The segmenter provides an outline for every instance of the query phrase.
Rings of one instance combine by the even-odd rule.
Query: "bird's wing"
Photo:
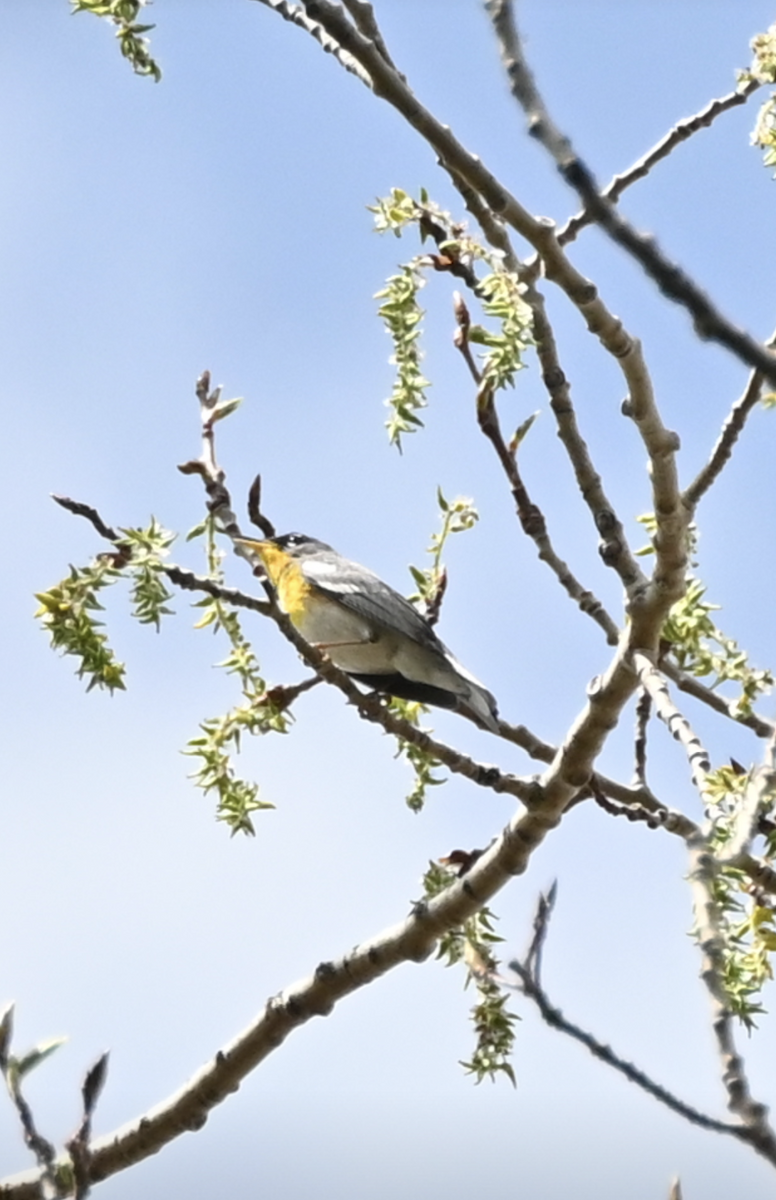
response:
[[[302,570],[309,581],[326,594],[369,623],[401,634],[431,650],[446,656],[446,649],[428,623],[409,601],[366,568],[354,564],[349,572],[341,559],[336,563],[314,558],[303,562]]]

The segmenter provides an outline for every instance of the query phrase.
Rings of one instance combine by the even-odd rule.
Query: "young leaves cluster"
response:
[[[494,953],[494,946],[503,940],[495,932],[493,926],[496,917],[488,907],[484,907],[462,925],[447,932],[440,940],[437,956],[451,966],[462,961],[467,968],[465,987],[473,980],[477,989],[477,1003],[472,1007],[471,1018],[475,1033],[475,1045],[470,1060],[460,1062],[466,1072],[474,1075],[477,1084],[487,1077],[494,1081],[499,1074],[505,1075],[515,1086],[516,1080],[510,1060],[514,1045],[514,1026],[519,1017],[507,1009],[508,998],[496,981],[499,963]],[[431,862],[423,880],[425,896],[430,899],[452,885],[459,876],[459,867]]]
[[[447,501],[441,489],[437,488],[437,502],[441,513],[442,527],[438,533],[432,534],[431,543],[427,549],[432,559],[430,568],[420,569],[411,565],[409,569],[418,590],[409,598],[413,601],[420,601],[428,613],[435,616],[446,585],[446,572],[442,564],[442,557],[448,537],[452,534],[471,530],[479,519],[479,515],[471,499],[464,497],[457,497],[452,501]]]
[[[199,759],[201,763],[192,778],[205,793],[215,792],[217,799],[217,819],[227,824],[232,833],[256,834],[250,814],[260,810],[272,809],[274,805],[260,798],[258,784],[238,777],[232,764],[232,753],[239,753],[242,734],[259,735],[269,732],[287,732],[289,720],[282,689],[268,690],[249,640],[245,637],[237,611],[219,598],[209,596],[195,605],[204,610],[195,627],[225,632],[230,646],[229,654],[218,666],[239,679],[243,701],[224,714],[204,720],[200,726],[200,735],[188,741],[186,753]],[[214,520],[209,518],[189,533],[189,539],[205,533],[210,578],[221,579],[220,554],[216,546]]]
[[[451,534],[471,529],[479,518],[472,500],[461,497],[449,502],[438,487],[437,500],[442,520],[441,531],[432,535],[428,551],[432,560],[430,568],[420,569],[410,565],[410,571],[418,590],[408,599],[418,602],[432,622],[436,620],[448,579],[442,563],[442,555],[448,538]],[[404,756],[413,769],[415,776],[414,786],[406,798],[407,805],[414,812],[420,812],[425,804],[427,787],[442,785],[446,780],[433,774],[442,766],[440,761],[419,746],[399,737],[397,756]],[[428,708],[421,703],[392,698],[388,702],[390,709],[417,727]]]
[[[143,624],[154,624],[158,630],[162,615],[170,613],[167,602],[171,597],[163,578],[163,560],[175,535],[167,531],[153,517],[148,528],[122,530],[123,537],[115,542],[116,550],[99,556],[86,568],[72,567],[69,576],[47,591],[35,594],[40,606],[35,614],[49,633],[52,647],[79,659],[78,676],[88,678],[87,691],[98,685],[112,691],[124,688],[125,667],[116,658],[94,613],[104,609],[97,597],[99,592],[123,576],[130,577],[134,616]]]
[[[670,643],[672,655],[680,669],[697,677],[711,677],[709,685],[713,689],[726,682],[735,682],[742,690],[734,705],[734,714],[743,717],[751,714],[755,699],[773,686],[774,678],[771,671],[751,668],[746,652],[740,649],[736,641],[725,636],[716,626],[710,615],[720,607],[709,603],[704,599],[706,587],[697,579],[691,579],[684,596],[672,608],[663,630],[663,637]]]
[[[733,1014],[750,1030],[755,1027],[755,1017],[765,1011],[760,1001],[763,985],[773,977],[772,955],[776,948],[776,916],[773,905],[762,895],[752,890],[750,882],[743,872],[731,866],[723,865],[715,873],[714,896],[719,916],[719,931],[724,943],[722,981]],[[720,768],[708,775],[704,792],[708,813],[713,823],[712,846],[715,852],[723,851],[738,821],[745,791],[749,782],[749,774],[732,766]],[[776,839],[771,835],[766,841],[765,863],[772,865],[776,848]],[[769,811],[773,807],[776,797],[771,797]]]
[[[176,535],[166,530],[152,517],[151,524],[147,529],[126,529],[121,531],[125,536],[116,544],[126,552],[131,578],[131,594],[133,605],[133,615],[142,624],[153,624],[158,632],[162,615],[172,615],[173,610],[167,607],[167,602],[173,598],[166,585],[163,560]]]
[[[436,776],[434,772],[442,767],[442,763],[431,754],[413,743],[398,736],[396,757],[403,756],[413,769],[415,778],[413,787],[406,797],[406,804],[414,813],[419,813],[425,804],[427,787],[443,785],[447,779]],[[415,726],[419,726],[421,717],[429,710],[421,703],[392,697],[387,701],[390,710]]]
[[[382,301],[378,311],[392,339],[394,351],[389,361],[398,368],[392,392],[386,403],[392,413],[386,424],[389,434],[389,441],[401,450],[401,436],[424,424],[417,414],[427,404],[425,393],[430,384],[420,369],[422,353],[418,344],[424,312],[417,301],[418,293],[425,281],[415,261],[400,267],[399,273],[389,277],[384,288],[374,295]]]
[[[71,567],[70,575],[47,591],[35,594],[40,606],[35,614],[49,634],[52,647],[79,659],[78,677],[88,679],[87,691],[97,686],[107,688],[111,693],[116,689],[124,689],[125,665],[117,660],[102,629],[102,624],[93,614],[104,609],[97,598],[100,591],[117,580],[122,572],[115,564],[119,556],[108,553],[97,557],[90,566],[83,568]]]
[[[522,287],[515,275],[505,269],[500,254],[472,239],[464,226],[431,201],[423,188],[418,202],[402,189],[394,188],[388,197],[379,199],[371,208],[377,232],[393,232],[398,238],[409,225],[417,226],[422,244],[428,237],[434,240],[437,253],[421,253],[400,269],[375,296],[384,301],[379,311],[395,346],[391,360],[398,368],[391,397],[385,402],[392,412],[387,424],[390,442],[401,448],[401,434],[415,431],[423,423],[416,413],[427,404],[425,393],[429,384],[420,371],[421,352],[418,344],[422,314],[416,294],[425,282],[424,271],[446,271],[465,281],[482,305],[483,314],[497,323],[495,329],[476,324],[469,326],[469,341],[485,347],[482,374],[494,390],[513,385],[517,371],[523,367],[526,349],[533,344],[531,310],[523,298]],[[491,272],[479,280],[473,266],[481,260]]]
[[[153,24],[138,24],[137,19],[140,9],[152,0],[71,0],[73,14],[81,12],[89,12],[96,16],[106,18],[117,26],[116,35],[119,41],[121,53],[130,63],[135,73],[144,76],[150,76],[158,83],[162,77],[161,70],[149,51],[149,39],[143,36],[155,27]]]
[[[744,82],[754,78],[763,83],[776,83],[776,25],[772,25],[767,31],[754,37],[751,45],[754,52],[754,60],[750,70],[741,74],[740,79]],[[772,94],[760,107],[752,137],[752,143],[764,150],[763,163],[766,167],[776,167],[776,94]]]

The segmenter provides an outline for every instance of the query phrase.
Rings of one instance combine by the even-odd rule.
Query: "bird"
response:
[[[490,732],[499,733],[497,702],[489,690],[454,658],[427,620],[414,605],[367,568],[340,555],[330,545],[304,534],[294,532],[259,540],[239,539],[241,544],[258,553],[282,609],[305,640],[326,653],[333,663],[352,679],[380,693],[456,711]]]

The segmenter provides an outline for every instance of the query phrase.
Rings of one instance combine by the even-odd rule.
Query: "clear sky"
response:
[[[497,694],[503,715],[556,742],[582,706],[587,682],[609,659],[598,628],[575,611],[518,530],[508,490],[474,424],[472,386],[451,344],[450,281],[436,278],[425,291],[430,402],[425,429],[397,456],[382,429],[392,373],[373,294],[417,243],[375,236],[366,206],[395,185],[461,210],[424,142],[302,33],[251,0],[159,0],[150,11],[163,82],[134,78],[103,21],[69,14],[66,0],[9,0],[0,45],[0,254],[7,513],[3,635],[4,799],[0,844],[0,1001],[16,1000],[19,1047],[64,1032],[70,1040],[29,1084],[44,1133],[60,1141],[74,1128],[82,1072],[107,1047],[112,1063],[95,1130],[104,1134],[167,1096],[257,1013],[268,996],[405,915],[429,860],[457,846],[484,846],[511,815],[511,802],[451,779],[417,818],[402,803],[410,778],[387,739],[322,687],[302,699],[292,735],[246,746],[241,765],[278,809],[256,818],[257,838],[232,840],[192,781],[180,752],[201,721],[238,700],[231,680],[212,668],[227,650],[193,625],[185,598],[160,636],[130,623],[121,591],[110,599],[107,623],[130,682],[126,695],[88,694],[33,623],[33,595],[103,548],[89,526],[51,503],[52,491],[94,504],[116,526],[160,522],[183,533],[203,516],[201,487],[175,467],[199,452],[194,380],[204,368],[246,403],[219,431],[219,452],[238,508],[257,470],[274,524],[319,536],[407,592],[436,522],[435,489],[474,497],[482,521],[449,547],[450,587],[439,630],[459,658]],[[370,1197],[505,1195],[652,1200],[680,1173],[688,1200],[772,1196],[772,1171],[738,1145],[691,1128],[544,1028],[523,1001],[514,1063],[519,1084],[473,1085],[457,1065],[472,1049],[461,976],[432,963],[402,968],[294,1035],[198,1132],[99,1189],[106,1200],[167,1194]],[[496,901],[507,958],[527,945],[536,893],[558,877],[559,899],[545,975],[556,1004],[691,1102],[722,1116],[723,1100],[694,947],[682,844],[581,805],[542,847],[526,875]],[[753,36],[774,18],[767,1],[525,0],[520,7],[532,63],[551,108],[603,182],[641,155],[674,123],[732,88]],[[749,144],[753,102],[692,140],[627,196],[623,209],[689,269],[737,322],[763,338],[774,328],[774,183]],[[534,210],[562,222],[576,207],[508,98],[489,24],[475,0],[377,0],[391,52],[422,98]],[[687,321],[602,235],[586,231],[571,255],[645,347],[666,422],[680,433],[684,482],[702,465],[747,372],[719,349],[694,341]],[[772,553],[761,563],[776,499],[773,413],[757,412],[728,472],[700,512],[700,569],[725,629],[744,643],[758,665],[774,664]],[[634,518],[651,507],[642,446],[618,413],[623,382],[568,305],[547,291],[584,432],[635,544],[643,542]],[[598,562],[595,539],[562,455],[534,361],[503,405],[507,429],[540,410],[521,460],[565,558],[618,616],[619,584]],[[652,786],[670,802],[699,815],[680,750],[658,729]],[[451,714],[433,714],[441,738],[523,774],[533,765]],[[302,669],[273,626],[248,622],[268,678],[293,682]],[[772,1102],[774,1038],[766,1026],[745,1044],[758,1094]],[[753,740],[692,712],[718,759],[755,757]],[[0,1105],[0,1175],[30,1166],[10,1106]],[[628,780],[632,757],[630,712],[601,766]],[[200,550],[178,543],[175,559],[201,570]],[[228,579],[249,589],[249,571],[235,562]]]

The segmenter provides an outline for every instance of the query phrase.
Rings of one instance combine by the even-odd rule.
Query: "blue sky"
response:
[[[441,633],[459,658],[497,694],[503,715],[556,742],[608,657],[597,627],[573,610],[516,526],[508,491],[475,427],[471,384],[453,348],[449,281],[435,278],[425,290],[427,373],[433,381],[425,427],[397,456],[382,429],[392,373],[373,294],[417,244],[374,235],[366,206],[396,185],[461,210],[422,140],[300,32],[249,0],[158,0],[150,12],[163,83],[134,78],[102,21],[69,14],[65,0],[6,5],[0,69],[0,247],[4,285],[0,302],[9,509],[3,641],[5,799],[1,845],[0,1001],[16,1000],[19,1044],[66,1032],[70,1041],[29,1084],[45,1133],[61,1140],[74,1126],[81,1073],[107,1047],[112,1064],[96,1127],[103,1134],[165,1097],[252,1018],[268,996],[405,914],[428,861],[456,846],[485,845],[512,813],[509,802],[450,780],[416,818],[402,804],[409,776],[385,738],[321,688],[301,700],[293,734],[246,747],[241,765],[278,809],[257,819],[257,838],[231,840],[190,780],[180,751],[202,720],[237,700],[231,682],[213,668],[226,649],[193,625],[185,598],[160,637],[129,622],[123,595],[110,598],[109,629],[130,676],[126,695],[88,694],[32,622],[33,595],[102,548],[88,525],[60,511],[48,497],[58,491],[93,504],[116,526],[158,520],[183,533],[203,515],[199,484],[175,468],[199,451],[194,381],[204,367],[246,404],[219,430],[219,454],[238,506],[261,470],[267,511],[278,526],[318,535],[404,590],[436,524],[435,491],[473,496],[482,516],[476,530],[453,540]],[[675,1172],[691,1197],[771,1196],[770,1171],[739,1146],[691,1129],[543,1027],[522,1003],[515,1064],[519,1085],[473,1086],[457,1065],[471,1050],[462,980],[435,963],[402,969],[294,1035],[196,1135],[100,1188],[107,1200],[186,1188],[201,1199],[252,1189],[300,1200],[333,1179],[341,1197],[491,1194],[663,1197]],[[508,956],[526,945],[536,892],[559,878],[559,905],[547,955],[547,983],[559,1006],[692,1102],[721,1114],[723,1105],[694,948],[681,844],[580,806],[497,904]],[[602,181],[628,166],[681,117],[728,91],[773,12],[765,2],[523,2],[529,54],[548,103]],[[737,322],[763,338],[773,330],[773,182],[749,143],[753,102],[695,138],[626,196],[624,211],[686,266]],[[474,0],[382,0],[376,5],[393,55],[421,97],[534,210],[562,222],[576,207],[509,101],[486,16]],[[681,435],[684,482],[701,466],[747,373],[727,355],[692,338],[688,321],[599,233],[586,231],[571,256],[644,344],[665,421]],[[773,414],[758,411],[723,480],[700,509],[700,569],[726,629],[763,665],[775,663],[769,559],[762,549],[774,503]],[[651,506],[642,445],[618,415],[622,380],[563,299],[546,291],[583,428],[616,506],[639,545],[636,517]],[[619,615],[619,585],[601,565],[532,360],[502,407],[507,429],[541,410],[522,454],[526,477],[574,571]],[[699,815],[679,748],[655,729],[654,789]],[[523,774],[532,764],[450,714],[433,714],[440,737]],[[292,651],[258,621],[251,629],[268,678],[294,681],[301,671]],[[717,760],[757,754],[751,739],[692,712]],[[755,1086],[767,1102],[775,1042],[766,1026],[747,1043]],[[0,1173],[29,1165],[9,1106],[0,1109]],[[601,766],[626,780],[631,772],[631,714],[626,714]],[[201,570],[197,546],[177,546],[175,559]],[[248,570],[236,562],[229,581],[250,588]]]

